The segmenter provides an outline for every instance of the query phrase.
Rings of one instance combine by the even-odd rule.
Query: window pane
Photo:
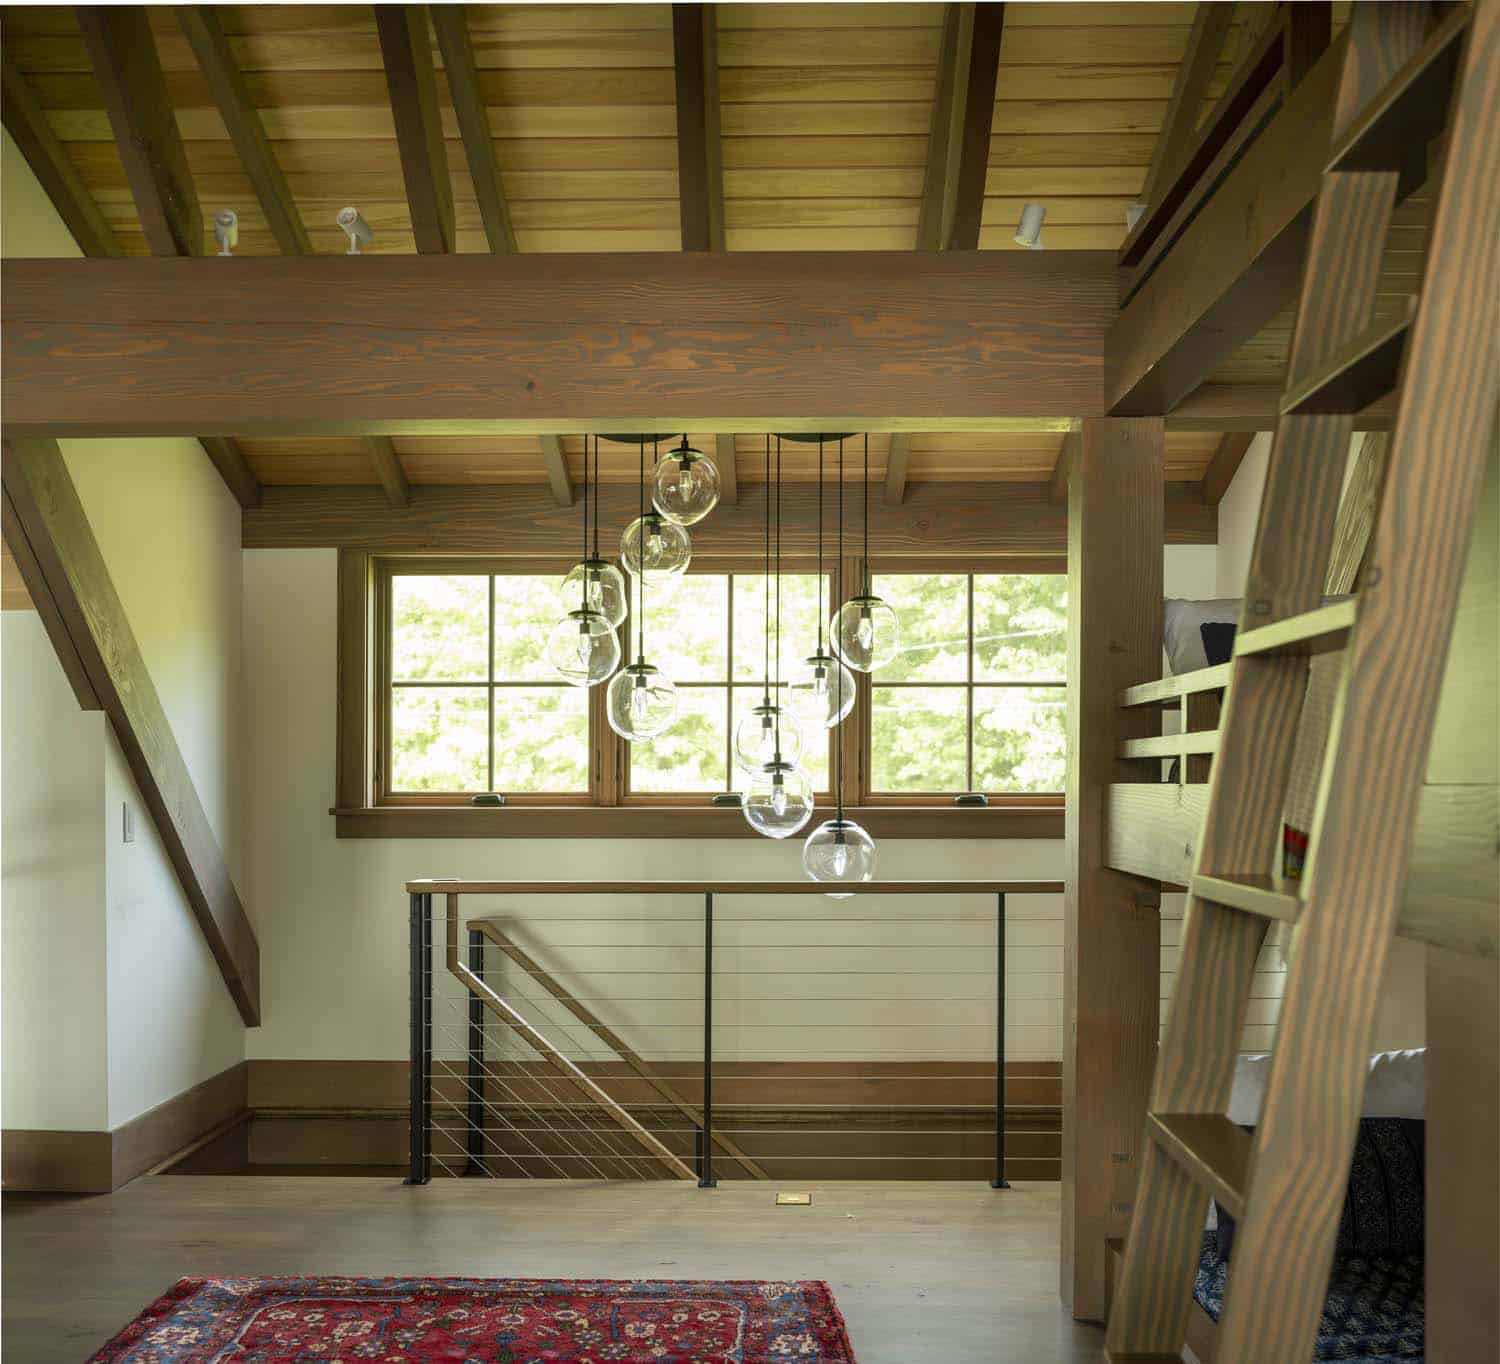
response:
[[[1059,793],[1065,789],[1066,763],[1066,689],[1059,687],[976,688],[975,693],[974,747],[975,789],[988,792]]]
[[[728,575],[688,573],[670,592],[648,590],[646,600],[647,629],[646,657],[676,683],[687,681],[723,681],[727,679]],[[632,661],[635,655],[634,638],[625,652]]]
[[[587,693],[582,689],[569,686],[544,688],[496,687],[495,692],[494,790],[503,792],[532,793],[582,793],[588,791],[589,757]]]
[[[974,611],[975,679],[1017,681],[1041,680],[1056,681],[1066,678],[1066,634],[1067,580],[1065,575],[974,575]]]
[[[871,737],[872,789],[883,792],[959,792],[967,790],[967,705],[965,688],[879,687],[872,688]]]
[[[497,680],[519,680],[556,681],[558,676],[546,656],[546,647],[551,630],[563,614],[558,591],[559,578],[555,575],[517,575],[495,577],[495,676]]]
[[[803,722],[801,726],[803,746],[799,764],[807,773],[816,793],[830,791],[829,776],[830,735],[828,730],[814,729]],[[734,687],[733,723],[737,727],[741,718],[749,713],[761,702],[762,688],[757,684]],[[743,774],[736,767],[732,783],[737,787],[741,784]],[[846,721],[852,726],[845,736],[846,743],[853,741],[852,721]],[[786,705],[785,695],[787,688],[783,683],[781,704]]]
[[[390,790],[401,792],[474,792],[487,790],[488,743],[487,739],[488,709],[485,689],[448,687],[439,688],[397,687],[392,689]]]
[[[669,730],[649,741],[630,744],[630,787],[633,792],[720,792],[728,789],[726,769],[727,733],[727,688],[679,687],[677,716]]]
[[[880,681],[963,681],[967,679],[968,628],[968,586],[965,574],[876,574],[875,589],[897,612],[900,625],[900,653],[891,663],[877,672]]]
[[[734,677],[736,681],[752,681],[763,678],[765,663],[765,574],[736,574],[734,578]],[[782,645],[781,654],[781,677],[789,679],[803,659],[815,650],[819,610],[816,574],[783,574],[781,588]],[[772,586],[772,608],[774,613],[774,576]]]
[[[488,626],[488,579],[483,576],[410,576],[393,576],[391,583],[391,677],[397,681],[487,681],[486,661]]]

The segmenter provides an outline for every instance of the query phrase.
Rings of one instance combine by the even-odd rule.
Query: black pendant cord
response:
[[[869,435],[864,433],[864,476],[863,499],[863,557],[864,561],[865,595],[873,597],[873,578],[869,550]]]
[[[644,507],[644,439],[640,442],[638,467],[639,481],[638,497],[639,507],[637,554],[639,572],[637,576],[639,604],[637,668],[644,663],[645,604],[646,574],[646,531]]]
[[[837,548],[838,556],[835,571],[835,588],[838,599],[842,604],[843,572],[844,471],[844,457],[843,438],[840,438],[838,460],[838,508]],[[835,768],[837,819],[841,826],[844,821],[844,794],[843,779],[844,759],[843,716],[836,721]],[[842,711],[843,678],[847,670],[839,660],[836,665],[837,704],[835,714]]]
[[[782,484],[781,439],[778,434],[776,447],[775,550],[775,603],[776,627],[775,684],[777,688],[777,756],[779,760],[779,735],[780,707],[782,703],[781,686],[781,640],[782,618],[781,563],[782,554],[781,547],[782,515],[781,494]]]
[[[823,440],[820,434],[818,445],[818,567],[817,590],[818,599],[817,616],[817,654],[821,656],[823,652],[823,610],[822,606],[824,586],[823,557],[823,538],[824,516],[823,510],[824,490],[824,457]]]
[[[771,621],[771,483],[770,434],[765,437],[765,464],[766,472],[765,493],[763,602],[764,606],[764,638],[763,705],[770,706],[770,643]]]
[[[588,583],[590,570],[587,566],[589,555],[589,489],[588,438],[585,434],[584,451],[583,517],[583,564],[581,572],[581,609],[588,610]]]
[[[597,560],[599,556],[599,528],[600,516],[599,495],[598,438],[596,434],[593,438],[593,484],[594,498],[593,557]],[[589,454],[588,437],[585,436],[585,466],[587,470]]]

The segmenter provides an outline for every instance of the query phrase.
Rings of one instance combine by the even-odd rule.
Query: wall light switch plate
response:
[[[135,842],[135,823],[133,807],[127,802],[122,804],[122,842],[126,844]]]
[[[776,1194],[776,1206],[811,1206],[813,1201],[812,1193],[783,1192]]]

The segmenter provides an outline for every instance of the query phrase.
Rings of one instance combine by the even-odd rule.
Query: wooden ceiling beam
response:
[[[538,438],[549,483],[554,499],[559,506],[572,506],[574,501],[573,486],[559,435],[543,435]]]
[[[403,467],[395,451],[393,442],[389,436],[376,435],[365,438],[366,449],[389,505],[396,508],[408,507],[411,502],[411,489]]]
[[[1268,384],[1228,384],[1206,383],[1199,386],[1173,408],[1166,418],[1168,431],[1269,431],[1275,428],[1282,394],[1279,386]],[[1396,397],[1391,393],[1373,403],[1354,418],[1354,430],[1388,430],[1394,420]]]
[[[1228,432],[1223,435],[1205,471],[1199,487],[1200,496],[1207,505],[1217,506],[1229,488],[1256,433],[1246,431],[1242,432]]]
[[[429,9],[443,61],[449,91],[487,239],[492,253],[515,253],[517,245],[497,159],[485,99],[482,91],[463,4],[434,4]]]
[[[374,11],[417,252],[425,254],[451,253],[455,246],[455,217],[451,180],[448,169],[426,6],[413,4],[375,4]]]
[[[910,453],[910,433],[897,432],[892,434],[889,444],[884,492],[886,504],[899,505],[905,500]]]
[[[962,124],[957,165],[953,172],[956,180],[952,227],[947,244],[949,250],[976,250],[979,245],[1004,17],[1004,4],[985,0],[972,6]]]
[[[289,435],[496,432],[1005,429],[1011,421],[1064,430],[1070,417],[1099,411],[1104,333],[1115,313],[1113,261],[1109,252],[652,253],[239,258],[225,259],[7,260],[0,263],[0,388],[7,424],[19,433],[59,436],[177,434]]]
[[[0,53],[0,117],[63,222],[86,256],[109,257],[121,255],[121,248],[100,209],[85,185],[27,82],[7,56]]]
[[[146,11],[142,6],[78,6],[76,15],[100,90],[144,235],[153,256],[200,255],[204,250],[202,217]]]
[[[958,93],[967,89],[969,49],[972,38],[972,7],[955,2],[945,5],[917,231],[916,250],[937,252],[946,246],[952,231],[953,211],[957,193],[957,178],[954,172],[959,158],[963,124],[963,103]]]
[[[231,438],[220,436],[200,436],[199,441],[230,492],[244,509],[260,505],[261,486],[237,442]]]
[[[409,507],[392,507],[379,489],[371,486],[266,486],[261,506],[243,514],[244,548],[349,547],[387,551],[430,551],[435,544],[453,552],[559,558],[576,550],[577,513],[559,506],[548,484],[527,485],[425,485]],[[899,507],[873,499],[870,508],[870,541],[882,555],[913,557],[959,555],[989,560],[1065,553],[1068,509],[1050,501],[1049,483],[923,483],[914,486]],[[695,561],[746,557],[758,560],[763,550],[763,508],[759,498],[722,506],[693,528]],[[1211,544],[1217,541],[1217,509],[1204,505],[1192,484],[1167,486],[1165,513],[1168,544]],[[816,552],[817,504],[815,486],[798,483],[783,487],[783,551],[792,556]],[[603,484],[599,491],[599,513],[604,524],[626,524],[636,513],[638,492],[632,484]]]
[[[194,915],[244,1022],[251,1027],[260,1022],[259,950],[216,838],[55,440],[6,440],[1,475],[6,503],[7,535],[15,525],[23,532],[39,582],[27,582],[34,596],[44,593],[55,606],[55,616],[42,615],[52,636],[60,658],[71,653],[83,670],[92,693],[106,714]]]
[[[1069,481],[1081,440],[1081,432],[1071,431],[1064,435],[1048,486],[1049,501],[1055,505],[1067,505]]]
[[[278,246],[286,254],[311,254],[312,247],[298,209],[266,135],[263,123],[232,52],[215,8],[205,5],[184,5],[175,10],[180,27],[197,60],[201,72]]]
[[[672,5],[681,237],[684,252],[725,251],[725,225],[716,18],[713,4],[676,3]]]
[[[739,481],[738,476],[736,434],[721,432],[715,434],[715,461],[720,481],[720,504],[735,506],[739,500]]]

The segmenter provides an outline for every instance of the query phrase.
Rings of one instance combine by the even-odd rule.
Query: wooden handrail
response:
[[[407,881],[405,888],[408,894],[530,894],[828,894],[828,884],[804,880],[790,881],[508,881],[426,878]],[[838,894],[1063,894],[1065,884],[1059,880],[938,880],[877,882],[839,884]]]

